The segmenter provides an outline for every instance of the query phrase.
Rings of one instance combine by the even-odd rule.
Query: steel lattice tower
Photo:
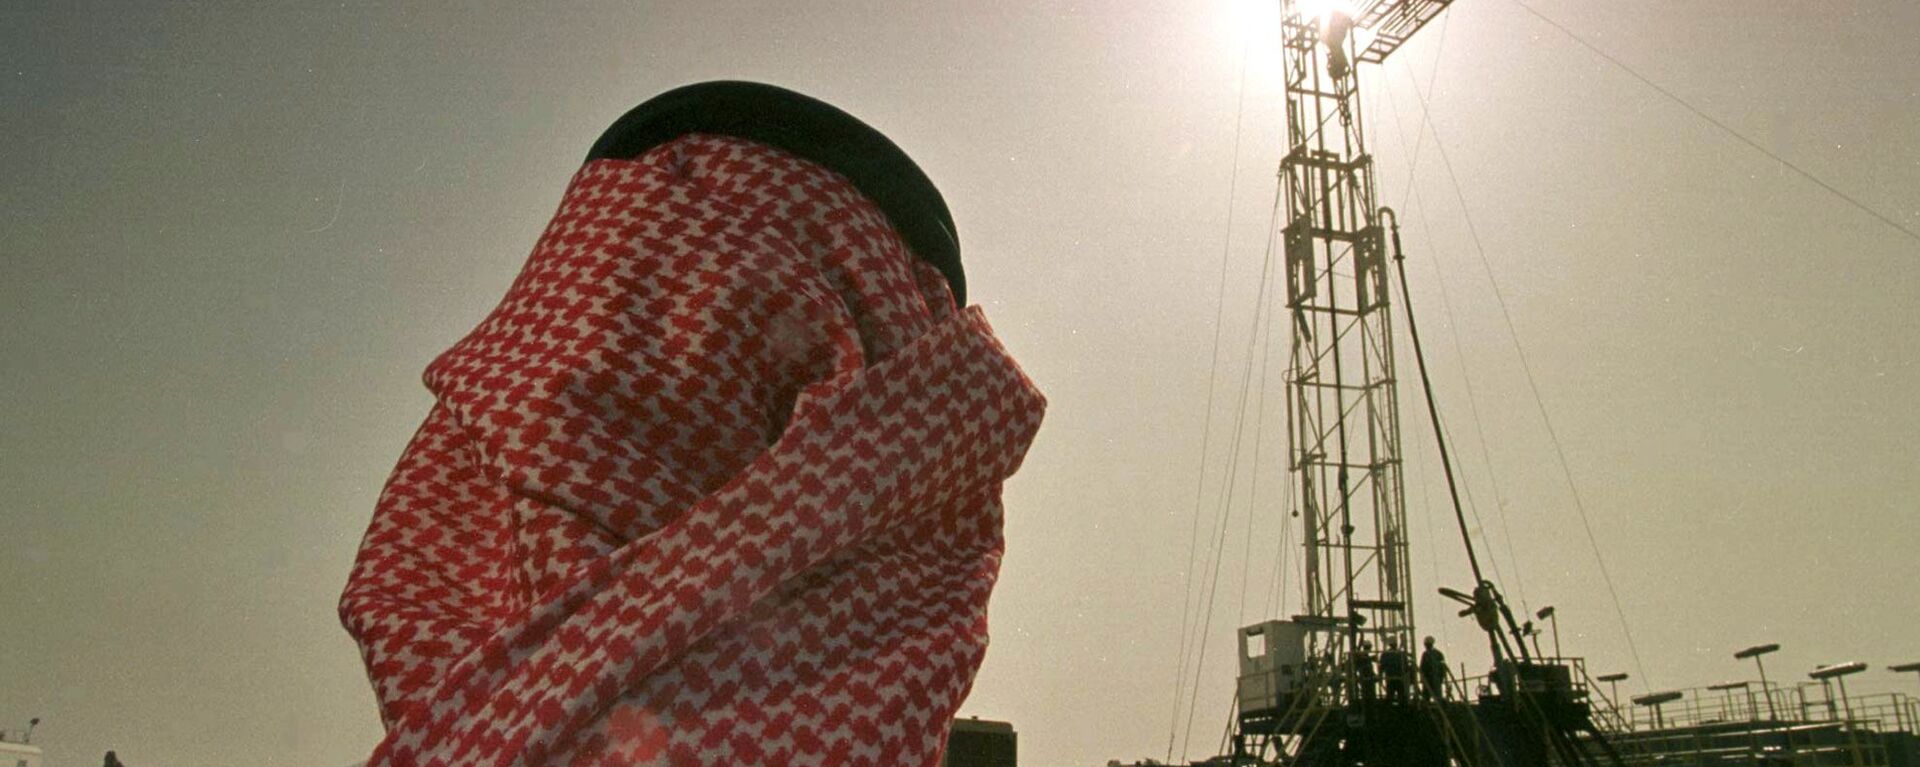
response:
[[[1384,233],[1378,222],[1372,155],[1368,154],[1353,62],[1373,51],[1355,44],[1352,18],[1336,13],[1308,19],[1296,0],[1281,2],[1289,149],[1282,162],[1283,237],[1292,338],[1288,382],[1291,469],[1297,490],[1291,511],[1301,520],[1304,545],[1305,622],[1321,630],[1309,636],[1309,654],[1337,665],[1364,637],[1380,648],[1390,639],[1412,647],[1411,598],[1389,285]]]
[[[1414,638],[1386,234],[1379,224],[1372,157],[1367,150],[1355,63],[1380,61],[1445,8],[1452,0],[1373,0],[1356,7],[1307,12],[1303,0],[1280,1],[1288,146],[1281,164],[1282,228],[1290,345],[1287,385],[1290,469],[1297,493],[1287,505],[1303,531],[1303,614],[1245,629],[1235,755],[1263,763],[1270,755],[1301,763],[1323,764],[1342,738],[1322,726],[1330,719],[1344,721],[1361,685],[1352,658],[1362,640],[1382,649],[1392,642],[1411,654]]]
[[[1492,582],[1482,580],[1476,563],[1474,594],[1441,592],[1466,603],[1495,646],[1496,678],[1477,700],[1453,702],[1441,684],[1412,695],[1414,638],[1388,246],[1361,109],[1357,63],[1379,63],[1450,4],[1452,0],[1280,0],[1287,145],[1280,172],[1283,217],[1276,221],[1283,249],[1290,345],[1287,385],[1290,469],[1296,490],[1288,509],[1303,529],[1303,612],[1240,629],[1240,670],[1230,764],[1310,767],[1427,767],[1494,763],[1595,765],[1620,762],[1594,725],[1574,678],[1579,665],[1530,658],[1521,631]],[[1503,630],[1512,632],[1518,654],[1502,654]],[[1391,249],[1399,260],[1398,224],[1394,225]],[[1428,391],[1429,414],[1439,422]]]

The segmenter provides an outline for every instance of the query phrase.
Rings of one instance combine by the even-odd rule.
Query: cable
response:
[[[1246,607],[1250,577],[1253,549],[1255,510],[1259,508],[1258,494],[1266,408],[1267,376],[1272,357],[1271,350],[1273,335],[1270,321],[1265,326],[1267,340],[1259,345],[1260,353],[1258,363],[1260,372],[1256,389],[1254,436],[1247,519],[1244,544],[1242,576],[1239,592],[1239,603],[1237,609],[1240,623],[1246,623]]]
[[[1423,215],[1419,215],[1422,239],[1427,247],[1427,257],[1435,269],[1436,283],[1439,287],[1444,312],[1447,318],[1450,340],[1461,366],[1461,378],[1476,441],[1483,462],[1482,466],[1494,496],[1494,515],[1501,529],[1508,562],[1514,574],[1512,579],[1523,608],[1531,613],[1517,552],[1506,513],[1505,498],[1498,481],[1472,384],[1470,371],[1459,332],[1459,319],[1453,308],[1443,269],[1440,265],[1429,220]],[[1492,542],[1479,515],[1463,462],[1462,479],[1469,508],[1482,531],[1482,539],[1492,549]],[[1496,575],[1503,583],[1506,579],[1496,557],[1489,556]],[[1410,187],[1411,200],[1416,207],[1422,204],[1417,187]]]
[[[1204,616],[1192,633],[1196,636],[1197,656],[1194,683],[1191,688],[1185,735],[1182,740],[1182,760],[1186,758],[1186,748],[1191,739],[1193,719],[1197,711],[1198,681],[1203,673],[1207,646],[1205,638],[1211,627],[1211,617],[1217,593],[1220,564],[1224,560],[1226,531],[1231,519],[1232,488],[1236,477],[1246,424],[1245,413],[1252,380],[1253,360],[1259,339],[1263,316],[1269,315],[1269,291],[1274,280],[1274,246],[1281,201],[1281,190],[1276,188],[1264,257],[1246,355],[1249,365],[1243,375],[1240,398],[1236,410],[1234,433],[1230,445],[1222,500],[1220,532],[1214,548],[1212,573],[1208,588]]]
[[[1427,257],[1435,268],[1436,282],[1440,290],[1443,309],[1449,321],[1448,326],[1451,343],[1460,362],[1463,387],[1485,473],[1494,495],[1495,516],[1501,528],[1509,563],[1514,573],[1513,581],[1524,609],[1531,614],[1532,610],[1528,601],[1522,572],[1505,510],[1505,499],[1499,485],[1484,430],[1484,424],[1477,407],[1470,371],[1458,329],[1459,322],[1452,306],[1443,271],[1440,267],[1429,220],[1422,215],[1417,217],[1421,224],[1423,241],[1428,247]],[[1474,507],[1476,522],[1480,522],[1469,485],[1467,493],[1470,507]],[[1417,188],[1411,190],[1413,203],[1420,205],[1420,198]],[[1496,575],[1503,578],[1495,561]],[[1482,538],[1487,539],[1483,527]]]
[[[1505,508],[1505,501],[1495,472],[1472,384],[1458,328],[1459,323],[1449,296],[1443,270],[1439,266],[1429,220],[1423,215],[1418,215],[1429,258],[1435,262],[1443,308],[1449,321],[1449,335],[1457,357],[1460,361],[1466,399],[1485,473],[1494,494],[1495,515],[1501,529],[1509,565],[1514,573],[1513,581],[1524,609],[1532,613]],[[1391,86],[1383,83],[1394,118],[1395,133],[1403,153],[1410,153],[1406,188],[1401,199],[1403,206],[1411,200],[1414,210],[1420,210],[1419,196],[1415,180],[1420,154],[1430,119],[1430,112],[1423,101],[1413,147],[1409,152],[1400,129],[1399,111]],[[1468,506],[1490,551],[1489,561],[1500,581],[1505,580],[1484,525],[1479,516],[1463,462],[1461,474]],[[1434,93],[1451,18],[1451,5],[1444,14],[1436,44],[1433,65],[1428,77],[1427,92]],[[1402,63],[1410,82],[1417,83],[1417,74],[1403,58]]]
[[[1415,131],[1414,145],[1410,153],[1406,185],[1396,210],[1405,208],[1414,187],[1415,175],[1418,166],[1429,114],[1423,107],[1420,114],[1420,122]],[[1437,77],[1451,19],[1453,5],[1449,5],[1447,10],[1443,12],[1441,28],[1437,40],[1433,68],[1429,75],[1428,92],[1433,92]],[[1399,114],[1396,101],[1392,99],[1392,87],[1383,82],[1383,87],[1387,92],[1388,98],[1395,115],[1394,124],[1402,146],[1402,152],[1406,152],[1404,136],[1399,135]]]
[[[1847,203],[1916,241],[1920,241],[1920,234],[1888,217],[1798,165],[1768,149],[1649,78],[1606,51],[1521,0],[1508,0],[1524,11],[1557,30],[1575,42],[1628,74],[1650,88],[1752,149],[1777,162]]]
[[[1428,472],[1420,469],[1420,495],[1424,536],[1428,545],[1428,569],[1432,584],[1440,583],[1438,536],[1434,534],[1433,507],[1430,496],[1431,478]],[[1415,466],[1424,466],[1424,440],[1413,440],[1415,453]],[[1452,621],[1439,620],[1441,634],[1448,646],[1453,646],[1453,639],[1450,628]]]
[[[1427,247],[1427,257],[1433,262],[1456,356],[1460,360],[1467,399],[1486,473],[1494,493],[1496,518],[1501,526],[1509,566],[1514,572],[1513,582],[1517,588],[1523,607],[1531,611],[1525,595],[1524,582],[1506,515],[1501,491],[1493,467],[1481,418],[1476,406],[1470,375],[1464,362],[1465,355],[1458,329],[1459,322],[1452,306],[1444,275],[1444,269],[1440,268],[1429,221],[1424,215],[1417,215]],[[1494,573],[1496,582],[1504,583],[1508,580],[1501,566],[1492,540],[1481,517],[1463,461],[1459,479],[1466,507],[1489,554],[1487,561]],[[1393,117],[1396,137],[1403,153],[1407,152],[1405,136],[1400,131],[1400,112],[1390,87],[1384,87]],[[1416,135],[1414,154],[1417,163],[1418,145],[1423,143],[1429,112],[1422,108],[1420,123],[1422,133]],[[1420,207],[1419,194],[1410,171],[1407,191],[1417,211]],[[1429,90],[1438,78],[1429,77]],[[1417,78],[1408,66],[1409,79]],[[1439,60],[1436,56],[1435,69],[1437,74]],[[1439,439],[1452,440],[1450,434]]]
[[[1242,70],[1239,82],[1233,147],[1230,159],[1230,181],[1221,259],[1220,277],[1216,295],[1215,330],[1205,409],[1203,413],[1203,437],[1199,471],[1197,475],[1192,527],[1183,590],[1183,607],[1171,719],[1165,759],[1170,760],[1179,728],[1181,693],[1185,686],[1185,669],[1189,650],[1188,643],[1190,610],[1193,602],[1193,574],[1199,538],[1200,509],[1204,493],[1207,463],[1210,456],[1211,427],[1215,391],[1217,384],[1225,309],[1224,297],[1228,280],[1233,224],[1237,194],[1238,162],[1244,125],[1244,112],[1252,39],[1249,34],[1242,51]]]
[[[1428,127],[1454,190],[1465,223],[1492,290],[1545,429],[1554,448],[1560,469],[1573,501],[1587,539],[1610,596],[1636,668],[1644,679],[1649,679],[1639,655],[1615,585],[1605,562],[1563,449],[1544,404],[1528,358],[1520,341],[1508,307],[1481,242],[1457,177],[1436,127],[1429,123]],[[1426,97],[1415,82],[1414,89],[1423,109],[1427,108]]]
[[[1287,513],[1292,503],[1293,495],[1291,442],[1289,440],[1286,471],[1281,474],[1282,486],[1279,529],[1273,576],[1265,601],[1265,616],[1277,616],[1283,614],[1289,569],[1290,552],[1294,527]],[[1283,386],[1283,407],[1288,410],[1288,418],[1292,418],[1292,406],[1291,391]],[[1271,360],[1274,335],[1270,328],[1268,338],[1268,355]],[[1283,382],[1291,379],[1293,368],[1289,365],[1283,376]]]
[[[1465,356],[1458,332],[1458,322],[1448,295],[1443,270],[1439,269],[1429,221],[1424,215],[1415,214],[1421,224],[1429,259],[1433,259],[1456,357],[1462,361],[1462,375],[1480,449],[1495,496],[1496,513],[1501,524],[1510,565],[1515,571],[1514,581],[1526,606],[1524,583],[1505,515],[1497,479],[1493,474],[1481,420],[1475,404],[1470,376],[1464,362]],[[1401,197],[1401,210],[1411,200],[1415,211],[1420,209],[1415,179],[1430,113],[1424,106],[1420,111],[1412,149],[1408,149],[1404,134],[1400,130],[1400,113],[1391,86],[1383,81],[1389,108],[1392,112],[1396,138],[1403,153],[1410,156],[1406,184]],[[1433,62],[1428,77],[1427,91],[1432,92],[1436,86],[1450,27],[1453,7],[1449,6],[1442,14],[1441,23],[1434,48]],[[1426,494],[1429,488],[1423,472],[1422,502],[1429,535],[1430,570],[1437,583],[1439,577],[1437,547],[1432,538],[1431,505]],[[1488,548],[1493,549],[1463,468],[1461,479],[1467,508]],[[1489,556],[1497,580],[1506,581],[1497,557]],[[1444,637],[1451,643],[1450,622],[1441,621]],[[1404,63],[1410,81],[1417,79],[1410,64]],[[1450,437],[1436,433],[1436,439],[1444,443]],[[1415,439],[1416,449],[1423,443]]]
[[[1291,535],[1294,528],[1287,518],[1285,511],[1292,498],[1293,486],[1291,481],[1292,475],[1290,470],[1283,474],[1283,490],[1282,497],[1288,500],[1282,505],[1282,518],[1276,555],[1276,563],[1273,577],[1266,600],[1266,615],[1277,616],[1284,612],[1286,577],[1289,572],[1288,565],[1292,540]]]

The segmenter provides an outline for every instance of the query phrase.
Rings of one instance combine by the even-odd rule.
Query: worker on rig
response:
[[[1398,704],[1405,704],[1409,702],[1409,687],[1412,668],[1411,659],[1408,652],[1401,648],[1399,636],[1387,638],[1387,644],[1380,656],[1380,670],[1385,686],[1385,696],[1388,701]]]
[[[1370,703],[1374,701],[1376,696],[1378,678],[1375,660],[1370,643],[1361,640],[1352,656],[1352,660],[1357,686],[1357,696],[1360,701]]]
[[[1430,635],[1424,638],[1424,648],[1420,657],[1419,668],[1422,679],[1422,685],[1427,699],[1434,701],[1444,701],[1448,699],[1446,684],[1448,673],[1447,663],[1444,653],[1437,648],[1435,638]]]

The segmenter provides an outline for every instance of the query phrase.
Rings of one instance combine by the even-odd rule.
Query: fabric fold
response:
[[[370,765],[931,764],[985,650],[987,601],[1002,550],[999,493],[1037,431],[1045,401],[998,342],[978,308],[954,312],[937,271],[915,261],[875,207],[832,172],[764,146],[722,137],[688,136],[631,161],[598,160],[583,168],[502,306],[428,370],[437,404],[387,484],[341,603],[342,619],[361,646],[389,732]]]

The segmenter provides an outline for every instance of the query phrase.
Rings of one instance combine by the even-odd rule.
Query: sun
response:
[[[1222,0],[1219,29],[1223,40],[1244,51],[1257,81],[1278,81],[1284,76],[1281,14],[1283,10],[1290,10],[1325,34],[1327,18],[1338,12],[1354,19],[1370,2],[1366,0],[1295,0],[1285,3],[1274,0]],[[1369,46],[1375,38],[1374,31],[1356,26],[1348,30],[1345,44],[1355,55]]]
[[[1357,21],[1370,3],[1361,0],[1294,0],[1293,5],[1300,18],[1312,21],[1325,35],[1329,28],[1328,21],[1337,14],[1344,16],[1351,21]],[[1376,38],[1375,32],[1367,27],[1352,26],[1347,29],[1348,41],[1356,52],[1367,49]]]
[[[1322,24],[1332,15],[1337,12],[1356,19],[1359,11],[1357,3],[1352,0],[1296,0],[1295,7],[1302,18],[1310,19]]]

